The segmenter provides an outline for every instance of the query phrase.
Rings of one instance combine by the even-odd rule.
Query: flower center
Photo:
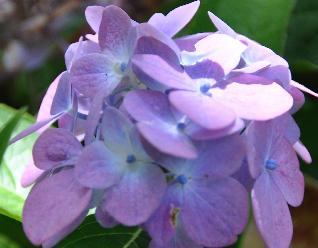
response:
[[[211,88],[211,84],[207,83],[206,83],[200,86],[200,92],[203,94],[210,96],[211,94],[210,95],[209,91]]]
[[[183,122],[179,122],[177,125],[177,129],[180,131],[184,131],[185,127],[186,129],[186,124]]]
[[[178,177],[177,175],[176,181],[182,185],[184,185],[188,182],[188,178],[184,175],[179,175]]]
[[[271,159],[270,159],[266,161],[265,168],[269,170],[275,170],[278,166],[278,165],[275,160]]]
[[[132,154],[129,154],[126,159],[126,162],[129,164],[134,163],[136,161],[136,157]]]
[[[122,73],[126,73],[125,72],[127,69],[128,65],[125,63],[121,63],[120,66],[120,70]]]

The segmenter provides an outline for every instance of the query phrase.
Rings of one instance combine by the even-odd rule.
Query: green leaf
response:
[[[305,60],[308,64],[312,63],[312,70],[314,67],[317,71],[318,63],[318,45],[317,47],[318,39],[318,24],[317,20],[318,14],[318,0],[302,0],[297,2],[294,12],[291,19],[288,34],[288,40],[286,49],[286,53],[288,60],[292,62],[292,64],[301,62]]]
[[[55,247],[58,248],[118,248],[147,248],[149,244],[149,238],[145,232],[138,228],[131,228],[120,226],[110,229],[104,229],[96,222],[95,217],[92,215],[87,217],[83,224],[75,231],[59,244]]]
[[[0,167],[0,214],[2,214],[20,221],[21,219],[23,205],[29,190],[21,187],[20,182],[23,172],[30,161],[32,157],[32,148],[37,135],[33,134],[18,142],[8,147],[3,157]],[[17,111],[5,105],[0,104],[0,129],[6,125],[7,121],[17,115]],[[32,124],[34,120],[31,116],[24,114],[12,135],[13,136]]]
[[[15,220],[5,216],[1,215],[0,216],[0,247],[3,248],[33,248],[34,246],[29,242],[24,233],[21,223]]]
[[[282,53],[284,48],[289,20],[294,4],[295,0],[201,0],[201,6],[199,12],[186,30],[186,33],[191,34],[199,32],[213,31],[212,25],[206,11],[211,11],[226,22],[237,32],[245,35],[257,41],[279,53]],[[186,1],[178,1],[175,3],[179,5],[191,1]]]
[[[18,123],[22,117],[26,110],[24,107],[23,109],[19,110],[5,125],[1,130],[0,133],[0,164],[1,162],[4,154],[9,142],[11,136]]]

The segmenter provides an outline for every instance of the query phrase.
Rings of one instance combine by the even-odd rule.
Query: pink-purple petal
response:
[[[198,155],[197,159],[192,161],[188,161],[188,172],[192,177],[196,178],[200,178],[205,176],[209,176],[214,178],[221,177],[229,176],[239,169],[241,165],[245,155],[245,151],[244,144],[240,136],[237,134],[219,139],[213,140],[206,142],[197,143]]]
[[[241,131],[245,126],[245,125],[244,121],[237,117],[235,121],[231,126],[217,130],[211,130],[203,128],[196,124],[192,122],[186,127],[185,132],[187,134],[193,139],[196,140],[204,140],[217,139],[226,136],[228,136]]]
[[[224,128],[233,124],[235,120],[235,113],[229,108],[218,101],[214,100],[214,97],[205,96],[205,95],[194,92],[188,91],[174,91],[169,94],[169,99],[174,106],[181,112],[185,114],[194,122],[203,127],[207,129],[220,129]]]
[[[154,55],[135,55],[133,59],[133,64],[146,74],[152,78],[156,80],[162,84],[174,89],[179,89],[190,90],[194,89],[195,85],[187,74],[176,70],[168,64],[168,63],[158,56]]]
[[[211,92],[214,99],[235,112],[237,116],[243,119],[263,121],[275,118],[289,111],[293,105],[293,99],[289,93],[276,83],[268,84],[246,84],[233,82],[229,84],[224,88],[213,88]]]
[[[218,31],[222,33],[230,36],[234,38],[236,38],[237,35],[236,32],[223,21],[211,12],[209,11],[208,13],[211,20],[215,26],[218,30]]]
[[[34,165],[33,158],[28,165],[23,173],[22,177],[20,182],[22,187],[26,187],[25,188],[33,184],[37,179],[41,177],[45,171],[38,168]]]
[[[102,119],[101,134],[106,145],[108,149],[112,151],[117,154],[128,155],[132,150],[132,148],[129,139],[134,126],[130,120],[122,113],[118,110],[112,107],[108,107],[104,112]]]
[[[118,183],[123,173],[123,166],[125,165],[125,161],[120,160],[116,155],[109,151],[101,141],[96,141],[85,148],[82,152],[75,166],[75,175],[77,179],[82,185],[90,188],[99,189],[103,189],[108,188]]]
[[[297,82],[292,80],[290,83],[291,83],[291,85],[306,93],[307,93],[315,97],[318,97],[318,94],[315,92],[311,90],[305,86]]]
[[[107,212],[103,211],[101,207],[97,207],[95,214],[96,219],[99,224],[104,228],[112,228],[118,224],[118,222],[111,217]]]
[[[96,34],[98,31],[101,23],[102,17],[102,15],[105,8],[101,6],[88,6],[85,11],[85,16],[88,23],[92,29]]]
[[[312,163],[312,159],[310,153],[306,147],[300,142],[302,141],[298,141],[293,145],[295,146],[293,146],[298,155],[308,164],[311,164]]]
[[[73,43],[70,45],[65,53],[65,62],[67,70],[70,71],[73,63],[75,61],[81,57],[85,55],[93,53],[97,53],[101,52],[100,48],[98,44],[89,40],[85,41],[84,41],[80,39],[80,41],[75,43]]]
[[[154,124],[149,124],[141,122],[137,124],[138,129],[145,139],[149,142],[161,152],[180,157],[189,159],[193,159],[197,157],[197,152],[195,146],[191,142],[190,138],[189,138],[183,133],[177,130],[177,128],[172,126],[167,125],[158,123],[158,125]]]
[[[164,175],[160,168],[154,165],[148,164],[136,164],[137,168],[128,169],[127,171],[119,183],[105,192],[105,199],[102,206],[103,210],[108,212],[114,219],[123,224],[128,226],[132,226],[140,224],[146,221],[153,213],[159,205],[166,188],[166,183]]]
[[[295,152],[291,144],[285,138],[279,137],[274,137],[271,144],[270,159],[274,160],[279,166],[274,170],[271,173],[273,180],[282,193],[286,201],[291,205],[296,207],[300,205],[303,199],[304,193],[304,178],[299,168],[299,162]]]
[[[53,116],[51,116],[47,119],[41,120],[30,126],[11,139],[9,143],[12,144],[35,132],[40,132],[40,133],[47,129],[47,128],[57,120],[64,114],[62,113],[58,114]]]
[[[246,48],[244,44],[236,40],[229,36],[222,34],[212,34],[202,39],[195,44],[196,52],[182,52],[182,65],[193,65],[204,60],[208,59],[218,64],[223,68],[225,75],[232,71],[239,64],[242,54]]]
[[[120,8],[112,5],[105,8],[103,12],[98,34],[99,44],[102,50],[107,51],[113,54],[117,58],[122,59],[127,58],[130,54],[132,47],[131,41],[132,25],[130,17]]]
[[[161,13],[157,13],[152,16],[148,22],[150,24],[157,28],[159,30],[166,34],[170,37],[172,37],[176,34],[184,27],[188,24],[193,17],[197,11],[200,5],[200,1],[194,1],[194,2],[184,5],[173,10],[165,16]]]
[[[171,110],[171,106],[166,95],[162,93],[156,91],[142,90],[137,90],[129,92],[125,97],[124,102],[125,108],[133,118],[139,122],[155,123],[156,122],[163,122],[171,124],[174,124],[176,121]]]
[[[179,188],[173,186],[169,186],[166,191],[163,197],[160,205],[149,219],[144,225],[147,231],[150,235],[156,244],[162,246],[166,245],[176,235],[178,223],[180,218],[178,214],[174,215],[180,208],[182,204],[183,194],[184,192],[179,190]]]
[[[90,189],[83,187],[77,183],[73,175],[73,171],[71,170],[64,170],[56,174],[47,177],[34,186],[25,203],[23,211],[23,227],[26,234],[33,244],[38,245],[42,244],[47,247],[52,247],[60,240],[74,230],[77,226],[85,217],[88,211],[88,207],[91,200],[92,192]]]
[[[55,115],[66,112],[71,108],[72,100],[71,83],[70,85],[69,74],[65,71],[61,76],[53,99],[50,113],[51,115]]]
[[[280,190],[272,180],[270,175],[264,171],[256,181],[253,188],[252,193],[252,203],[254,216],[258,229],[262,236],[268,247],[273,248],[284,248],[289,247],[292,237],[293,229],[292,222],[288,206],[286,201]]]
[[[33,157],[35,165],[40,169],[48,170],[60,165],[73,165],[76,161],[82,149],[80,142],[74,137],[72,133],[64,129],[47,129],[38,139],[35,143],[33,149]]]
[[[191,183],[184,196],[184,203],[180,217],[181,217],[186,232],[193,241],[204,246],[213,247],[221,247],[232,244],[236,241],[237,237],[236,236],[242,232],[247,222],[248,216],[248,202],[247,193],[243,186],[235,180],[231,178],[227,178],[218,181],[196,182]]]
[[[114,72],[114,63],[113,59],[107,56],[102,54],[95,53],[83,56],[74,62],[70,72],[71,78],[70,77],[71,83],[75,90],[87,97],[93,97],[100,91],[102,87],[106,87],[108,91],[112,91],[120,83],[121,77]]]

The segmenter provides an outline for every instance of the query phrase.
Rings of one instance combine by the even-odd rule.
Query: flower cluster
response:
[[[248,217],[249,195],[251,196],[254,216],[258,228],[268,247],[285,248],[289,246],[292,236],[292,223],[288,205],[297,206],[301,204],[304,192],[304,179],[300,170],[296,153],[306,161],[311,162],[310,155],[300,141],[300,131],[292,116],[304,103],[304,95],[300,90],[316,95],[292,79],[287,62],[269,49],[234,31],[215,15],[208,13],[218,31],[173,38],[191,19],[198,9],[200,2],[196,1],[174,10],[165,16],[159,13],[153,15],[147,23],[136,23],[121,8],[114,6],[103,7],[93,6],[86,9],[86,18],[94,33],[86,36],[70,46],[65,55],[66,69],[50,86],[40,108],[36,123],[12,140],[12,143],[35,131],[42,133],[33,147],[34,164],[27,168],[22,183],[26,186],[35,183],[26,201],[23,212],[23,225],[28,238],[35,244],[50,248],[75,229],[84,219],[90,209],[95,209],[96,220],[106,229],[118,224],[129,226],[140,226],[148,232],[152,239],[150,248],[188,248],[221,247],[233,244],[245,227]],[[59,128],[48,128],[57,120]]]

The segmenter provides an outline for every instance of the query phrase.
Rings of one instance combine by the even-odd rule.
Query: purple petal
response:
[[[74,126],[74,119],[73,115],[69,114],[64,114],[58,121],[58,127],[61,128],[68,130],[72,130],[72,131],[79,141],[82,141],[84,136],[85,128],[85,122],[86,120],[80,118],[76,118],[76,122]]]
[[[165,177],[160,168],[150,164],[139,164],[140,167],[130,169],[123,177],[119,184],[111,188],[106,192],[105,197],[102,207],[104,211],[106,211],[119,222],[125,225],[132,226],[140,224],[146,221],[159,205],[162,197],[165,191],[166,185]]]
[[[40,169],[48,170],[60,165],[73,165],[75,162],[82,149],[80,142],[73,136],[73,134],[66,130],[57,128],[58,129],[49,129],[42,134],[35,143],[33,149],[33,157],[35,165]]]
[[[160,13],[157,13],[152,16],[148,22],[150,24],[157,28],[159,30],[171,37],[172,37],[176,34],[184,27],[188,24],[193,17],[197,11],[200,5],[200,1],[196,1],[189,4],[184,5],[173,10],[165,16]]]
[[[219,18],[211,12],[209,11],[208,13],[211,20],[215,26],[218,30],[219,31],[224,34],[228,35],[234,38],[236,38],[237,35],[235,31]]]
[[[244,54],[244,60],[249,64],[254,63],[260,61],[266,61],[270,62],[271,66],[271,67],[282,66],[288,68],[288,64],[286,60],[276,54],[270,49],[264,46],[263,46],[256,42],[242,35],[237,35],[236,39],[243,43],[247,45],[248,47]]]
[[[196,158],[196,151],[189,138],[182,132],[177,129],[177,122],[174,118],[168,98],[165,94],[159,92],[142,90],[134,91],[127,94],[124,101],[124,105],[126,109],[134,119],[138,121],[137,127],[142,135],[154,146],[162,152],[177,156],[188,158]],[[140,106],[144,106],[141,109]]]
[[[288,90],[288,92],[292,95],[294,102],[294,104],[291,110],[290,109],[291,114],[293,114],[297,112],[303,106],[305,102],[305,97],[303,93],[298,89],[296,87],[290,86]]]
[[[195,52],[195,44],[202,39],[211,34],[209,33],[200,33],[192,35],[191,35],[175,39],[176,44],[177,44],[181,51]]]
[[[288,89],[290,86],[291,77],[291,73],[288,67],[280,65],[276,66],[272,66],[258,72],[256,74],[262,78],[265,78],[273,82],[275,82],[281,85],[284,89]]]
[[[168,63],[158,56],[154,55],[135,55],[133,59],[133,64],[140,70],[158,82],[171,88],[178,89],[192,90],[195,86],[190,77],[185,73],[180,72],[171,67]]]
[[[184,202],[180,216],[186,232],[193,241],[204,246],[215,247],[221,247],[232,244],[236,241],[236,236],[242,232],[247,222],[248,216],[248,200],[247,193],[243,186],[233,179],[229,178],[223,180],[202,182],[202,180],[191,183],[191,189],[189,188],[184,195]]]
[[[279,116],[289,111],[293,104],[293,100],[289,93],[276,83],[273,83],[269,85],[257,84],[243,84],[234,82],[229,84],[224,88],[213,88],[211,92],[214,99],[235,112],[237,116],[243,119],[265,121]]]
[[[233,135],[220,139],[212,140],[208,142],[197,143],[197,147],[199,152],[197,159],[190,162],[188,162],[189,172],[192,177],[198,178],[206,176],[219,177],[229,176],[239,169],[241,165],[245,155],[245,149],[243,141],[240,135]]]
[[[86,145],[90,144],[94,139],[96,131],[98,124],[100,121],[104,103],[105,99],[110,93],[107,88],[106,86],[103,86],[97,94],[93,100],[91,104],[85,125],[85,135],[84,140]]]
[[[256,180],[254,187],[252,191],[252,201],[254,217],[258,228],[262,236],[268,247],[289,247],[292,237],[293,230],[291,217],[289,211],[288,206],[281,192],[274,182],[271,180],[271,176],[265,172]]]
[[[312,159],[310,153],[306,147],[299,141],[295,143],[294,146],[293,146],[298,155],[308,164],[311,164],[312,163]]]
[[[46,129],[53,123],[63,115],[63,113],[59,114],[54,116],[52,116],[48,119],[37,122],[21,132],[13,138],[11,139],[9,143],[12,144],[33,133],[37,131],[38,132],[42,132],[41,128],[42,129]]]
[[[169,99],[174,106],[181,112],[185,114],[194,122],[203,127],[207,129],[221,129],[229,126],[234,123],[235,119],[235,115],[233,111],[225,106],[221,103],[214,100],[214,98],[200,94],[195,92],[185,91],[174,91],[169,94]]]
[[[191,142],[189,138],[181,132],[179,132],[175,126],[175,130],[170,130],[171,126],[166,125],[166,126],[161,125],[161,126],[154,125],[141,122],[137,124],[138,129],[145,139],[149,142],[161,152],[180,157],[189,159],[193,159],[197,157],[197,152],[195,146]]]
[[[250,173],[250,172],[247,160],[245,159],[244,159],[240,168],[237,172],[232,175],[232,177],[242,184],[246,189],[249,192],[251,192],[252,189],[255,181],[252,177]]]
[[[25,188],[33,184],[45,171],[43,170],[41,170],[34,165],[33,158],[32,160],[28,165],[23,173],[20,184],[21,182],[22,187],[26,187]]]
[[[116,58],[120,58],[122,59],[128,57],[133,49],[134,39],[132,35],[133,30],[131,20],[129,16],[120,8],[116,6],[111,5],[104,9],[100,26],[98,36],[101,49],[105,51],[108,51],[113,54]]]
[[[283,132],[285,137],[292,145],[296,143],[299,140],[300,136],[300,129],[297,124],[293,118],[290,114],[285,114],[281,116],[272,121],[276,123],[272,124],[275,125],[282,130],[280,131]]]
[[[107,188],[117,183],[120,179],[123,173],[123,166],[125,162],[116,157],[116,155],[109,151],[102,142],[96,141],[85,148],[81,154],[75,166],[75,175],[77,179],[82,185],[90,188],[101,189]]]
[[[297,88],[302,91],[307,93],[315,97],[318,97],[318,94],[308,88],[303,85],[299,84],[299,83],[292,80],[291,83],[291,85]]]
[[[166,95],[162,93],[154,91],[142,90],[137,90],[130,92],[125,96],[124,103],[125,108],[133,118],[139,122],[149,122],[147,123],[156,122],[162,122],[173,125],[176,125],[176,121],[171,110],[171,106]]]
[[[101,208],[102,207],[97,207],[95,215],[97,222],[104,228],[112,228],[114,227],[119,223],[111,217],[108,213],[103,211]]]
[[[68,71],[70,71],[71,68],[74,61],[75,61],[79,58],[85,55],[93,53],[98,53],[100,52],[100,48],[99,45],[94,42],[92,42],[89,40],[85,41],[81,40],[79,42],[73,43],[69,46],[65,54],[65,63]]]
[[[134,126],[131,121],[118,110],[109,106],[104,112],[102,120],[101,133],[104,141],[108,149],[112,151],[117,154],[126,155],[131,154],[132,149],[129,138]]]
[[[85,211],[80,215],[72,222],[62,230],[61,230],[47,240],[43,242],[42,246],[43,248],[47,248],[54,247],[57,243],[65,238],[69,234],[70,234],[77,229],[84,220],[86,218],[87,214],[88,211]],[[66,232],[67,229],[67,234],[65,234]]]
[[[152,26],[146,23],[142,23],[137,26],[138,36],[139,38],[146,37],[152,38],[166,45],[173,53],[177,55],[178,59],[180,55],[180,51],[178,47],[172,39],[168,36]],[[160,56],[166,56],[161,53]],[[158,53],[153,53],[156,54]]]
[[[39,111],[37,115],[37,120],[35,121],[40,122],[45,121],[53,117],[50,113],[52,105],[53,100],[56,93],[57,88],[62,75],[66,72],[62,72],[51,84],[48,89],[41,103]],[[49,123],[38,130],[36,131],[39,133],[41,133],[47,129],[53,123]]]
[[[245,127],[245,125],[244,121],[239,118],[236,118],[235,122],[230,126],[219,130],[211,130],[205,129],[196,124],[192,122],[186,127],[185,132],[187,134],[193,139],[198,140],[207,140],[220,138],[222,137],[231,135],[240,131]]]
[[[220,139],[212,140],[208,142],[197,142],[196,147],[198,151],[198,155],[196,159],[190,160],[182,159],[169,156],[165,156],[161,154],[158,155],[154,154],[154,156],[159,163],[177,176],[182,174],[187,177],[196,179],[208,177],[215,178],[223,178],[231,175],[241,167],[245,154],[245,147],[241,135],[234,135]]]
[[[241,55],[247,47],[244,44],[234,39],[229,36],[221,34],[212,34],[202,39],[195,44],[196,50],[195,52],[182,52],[182,65],[193,65],[197,63],[207,59],[212,61],[218,64],[223,68],[225,75],[232,71],[239,63],[241,59]]]
[[[149,219],[145,224],[146,229],[154,241],[159,245],[165,246],[176,234],[178,224],[179,216],[176,211],[180,210],[181,203],[182,205],[183,192],[180,188],[169,186],[166,191],[160,205]]]
[[[273,180],[282,193],[285,199],[290,205],[295,206],[299,206],[303,200],[304,192],[304,179],[302,174],[299,169],[299,162],[297,158],[296,154],[292,146],[286,139],[277,137],[273,137],[273,140],[271,144],[270,154],[270,159],[275,161],[279,166],[271,173]]]
[[[61,76],[53,99],[50,113],[51,115],[55,115],[67,112],[70,108],[72,104],[71,85],[69,79],[69,74],[65,71]]]
[[[178,54],[168,45],[163,42],[152,37],[146,36],[142,36],[144,37],[139,38],[134,54],[150,54],[159,56],[171,66],[175,68],[177,70],[181,70],[180,66]]]
[[[149,248],[202,248],[204,247],[195,243],[191,240],[183,229],[182,227],[178,227],[175,235],[169,242],[163,244],[157,243],[153,240],[151,242],[149,246]]]
[[[85,11],[85,16],[88,23],[92,29],[94,31],[97,33],[99,29],[99,27],[101,23],[103,12],[105,8],[101,6],[88,6]]]
[[[259,62],[252,63],[252,64],[242,68],[233,70],[232,72],[237,73],[246,73],[248,74],[255,73],[266,68],[270,66],[270,62],[266,61],[257,61]]]
[[[247,144],[247,150],[248,162],[250,169],[251,176],[255,179],[260,175],[264,168],[269,153],[273,135],[272,127],[269,122],[252,122],[248,127],[246,132]]]
[[[218,81],[223,79],[225,75],[223,69],[220,65],[209,60],[204,60],[204,61],[197,63],[194,65],[185,67],[185,70],[191,78],[195,79],[206,78],[214,79]]]
[[[91,190],[83,187],[77,183],[74,179],[72,170],[64,170],[56,174],[47,177],[34,186],[25,203],[23,211],[23,227],[26,234],[33,244],[38,245],[42,244],[46,247],[52,247],[60,240],[67,235],[72,232],[85,217],[87,213],[92,194]]]
[[[83,56],[74,62],[70,72],[71,76],[71,83],[74,88],[80,93],[87,97],[93,97],[99,92],[100,92],[102,87],[106,87],[107,91],[111,92],[119,84],[121,79],[119,75],[114,72],[114,63],[113,59],[108,56],[101,54],[96,53]]]

